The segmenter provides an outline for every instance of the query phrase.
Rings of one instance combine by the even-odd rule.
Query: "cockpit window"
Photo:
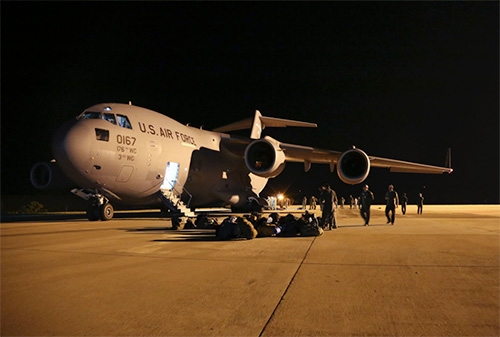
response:
[[[102,118],[107,121],[111,122],[112,124],[116,125],[116,120],[114,114],[110,113],[104,113]]]
[[[80,119],[100,119],[101,113],[99,112],[95,112],[87,111],[82,114],[84,115],[81,115]]]
[[[125,128],[132,129],[132,127],[129,121],[127,116],[121,115],[117,115],[118,125]]]
[[[109,131],[107,130],[96,128],[95,131],[96,135],[96,139],[100,141],[104,141],[108,142],[109,140]]]

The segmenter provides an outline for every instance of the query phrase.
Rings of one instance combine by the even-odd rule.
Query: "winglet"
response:
[[[261,137],[262,131],[267,127],[285,127],[289,126],[300,127],[317,127],[317,124],[313,123],[292,120],[269,117],[263,116],[257,109],[253,119],[248,119],[237,122],[221,127],[213,130],[219,132],[223,132],[240,130],[247,129],[251,128],[251,134],[250,138],[257,139]]]
[[[451,148],[448,148],[447,157],[446,156],[445,167],[450,170],[448,170],[448,173],[452,173],[453,171],[451,164]]]

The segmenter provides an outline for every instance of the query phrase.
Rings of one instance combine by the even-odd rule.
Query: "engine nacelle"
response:
[[[345,183],[354,185],[363,182],[367,177],[369,173],[370,169],[370,160],[366,153],[359,149],[354,148],[349,150],[342,153],[337,164],[337,172],[340,179]]]
[[[265,138],[256,140],[248,145],[245,151],[245,162],[248,169],[253,173],[258,176],[269,178],[275,177],[281,173],[285,166],[285,155],[283,151],[280,147],[280,143],[272,138],[266,136]]]
[[[37,162],[32,168],[30,174],[30,179],[32,184],[35,188],[42,189],[68,189],[73,188],[75,184],[64,175],[55,162]]]

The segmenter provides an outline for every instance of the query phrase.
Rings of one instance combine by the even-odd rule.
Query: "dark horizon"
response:
[[[265,129],[266,134],[284,142],[342,151],[354,145],[370,155],[440,166],[444,166],[448,147],[452,149],[453,174],[431,175],[391,173],[380,169],[372,169],[367,181],[379,204],[390,183],[400,195],[405,191],[412,202],[418,193],[423,193],[427,204],[500,204],[499,163],[499,2],[325,2],[307,3],[97,2],[3,2],[2,6],[2,105],[1,196],[36,193],[29,182],[29,171],[36,162],[51,160],[50,140],[57,127],[92,105],[105,102],[132,103],[164,114],[180,122],[211,129],[253,116],[254,110],[260,110],[263,115],[318,123],[318,128]],[[361,185],[351,186],[342,183],[335,172],[330,174],[328,165],[315,164],[307,174],[301,164],[287,163],[284,173],[269,182],[262,194],[287,191],[298,199],[313,194],[322,183],[329,182],[340,197],[361,192]]]

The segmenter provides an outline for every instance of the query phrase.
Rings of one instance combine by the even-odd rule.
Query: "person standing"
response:
[[[360,196],[360,211],[361,215],[365,222],[365,226],[369,226],[370,214],[370,210],[371,204],[374,199],[374,197],[373,193],[369,190],[369,186],[368,185],[364,185],[363,189]]]
[[[315,196],[313,196],[315,195],[311,196],[310,201],[310,208],[308,209],[312,210],[315,210],[316,208],[316,204],[317,200]]]
[[[406,212],[406,207],[408,202],[408,198],[406,194],[407,193],[403,193],[403,195],[401,201],[401,209],[404,216]]]
[[[302,209],[305,210],[306,210],[307,202],[307,198],[305,195],[302,202]]]
[[[395,209],[398,207],[399,203],[398,195],[396,191],[394,191],[394,187],[391,183],[391,185],[389,185],[388,190],[385,195],[386,205],[385,213],[388,220],[387,224],[392,223],[390,224],[394,225],[395,219]],[[392,212],[391,216],[388,215]]]
[[[417,214],[422,214],[423,206],[423,202],[424,198],[422,194],[423,193],[419,193],[419,195],[417,199]]]
[[[322,204],[322,228],[328,228],[329,230],[337,228],[336,224],[335,209],[335,205],[337,202],[337,197],[335,191],[331,189],[328,183],[326,183],[322,186],[321,191],[320,200],[320,204]]]

